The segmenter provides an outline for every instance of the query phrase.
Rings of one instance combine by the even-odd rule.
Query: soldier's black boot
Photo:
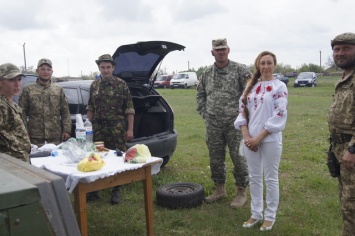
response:
[[[99,199],[98,191],[93,191],[95,192],[91,192],[87,193],[86,197],[86,201],[88,202],[95,201]]]
[[[111,198],[111,203],[114,205],[119,203],[120,201],[120,186],[115,186],[114,188],[113,186]]]

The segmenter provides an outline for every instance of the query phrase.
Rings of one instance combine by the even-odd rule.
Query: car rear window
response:
[[[78,113],[79,97],[78,90],[75,88],[63,88],[63,89],[68,101],[70,113],[73,114],[74,114]]]

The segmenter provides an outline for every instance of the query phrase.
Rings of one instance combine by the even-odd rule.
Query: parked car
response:
[[[184,50],[184,46],[175,43],[160,41],[149,41],[147,42],[141,42],[134,44],[120,46],[113,55],[113,59],[118,63],[115,67],[114,75],[119,77],[126,81],[130,90],[135,109],[134,124],[134,139],[127,143],[128,148],[136,144],[144,144],[148,146],[152,156],[164,158],[162,166],[166,165],[176,149],[177,141],[177,133],[174,127],[174,114],[172,109],[167,102],[153,87],[153,83],[148,82],[157,66],[168,53],[177,50]],[[73,125],[72,130],[72,136],[75,137],[75,114],[82,114],[83,118],[86,119],[86,108],[89,97],[90,86],[93,80],[84,80],[80,81],[60,82],[56,84],[62,86],[67,97]]]
[[[170,82],[170,87],[171,89],[178,88],[178,87],[187,89],[188,88],[195,85],[195,84],[197,80],[197,76],[195,72],[181,72],[174,75]]]
[[[315,72],[301,72],[296,78],[294,82],[294,87],[313,87],[317,86],[317,76]]]
[[[289,78],[285,76],[280,73],[276,73],[272,75],[275,77],[273,78],[278,79],[286,84],[286,87],[289,81]]]
[[[174,75],[159,75],[156,79],[154,83],[153,82],[154,88],[169,88],[170,86],[170,82],[173,76]]]
[[[296,78],[298,74],[297,72],[286,72],[285,75],[286,77],[291,78]]]
[[[18,103],[19,97],[22,92],[23,87],[27,84],[31,83],[35,83],[38,77],[37,75],[31,74],[24,74],[26,75],[22,77],[22,79],[21,90],[19,94],[14,96],[14,98],[13,98],[16,103]]]

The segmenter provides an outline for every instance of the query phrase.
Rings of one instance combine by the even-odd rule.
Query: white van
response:
[[[181,72],[179,73],[174,75],[170,82],[170,88],[173,89],[178,87],[185,88],[185,89],[195,85],[195,84],[197,80],[197,76],[195,72]]]

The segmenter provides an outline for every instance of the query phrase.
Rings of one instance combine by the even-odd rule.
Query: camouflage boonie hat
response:
[[[46,64],[52,68],[52,64],[51,60],[44,58],[43,58],[39,60],[38,63],[37,67],[39,67],[44,64]]]
[[[218,39],[212,40],[212,48],[214,49],[218,49],[229,48],[228,44],[227,46],[227,42],[226,38],[222,38],[224,39]]]
[[[337,36],[332,40],[331,41],[331,46],[333,49],[334,45],[341,44],[354,44],[355,46],[355,34],[350,32],[346,32],[348,33],[344,33]]]
[[[106,54],[102,55],[98,58],[99,59],[95,61],[98,66],[101,62],[110,62],[114,65],[116,65],[116,63],[111,56],[112,55]]]
[[[23,72],[22,74],[18,67],[13,64],[9,63],[5,63],[5,64],[0,65],[0,79],[12,79],[19,75],[20,75],[24,76]]]

